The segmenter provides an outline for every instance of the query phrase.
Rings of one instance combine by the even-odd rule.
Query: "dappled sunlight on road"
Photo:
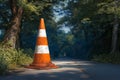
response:
[[[77,63],[76,60],[66,59],[67,60],[62,59],[58,59],[60,60],[56,60],[52,62],[59,66],[59,67],[58,69],[42,70],[27,69],[25,68],[24,67],[23,72],[17,73],[15,73],[11,75],[5,77],[1,77],[0,80],[42,80],[40,79],[45,80],[92,80],[90,76],[81,69],[80,67],[79,60]]]
[[[107,64],[99,63],[94,62],[90,61],[79,60],[67,58],[61,58],[59,59],[53,60],[52,62],[56,64],[56,65],[60,67],[56,69],[40,70],[30,69],[24,68],[14,71],[12,74],[5,76],[0,77],[0,80],[120,80],[120,65]]]
[[[60,59],[60,60],[53,61],[56,65],[61,66],[65,66],[63,67],[68,66],[69,67],[73,65],[74,68],[74,65],[80,66],[87,65],[91,66],[95,64],[91,63],[89,62],[91,61],[86,61],[73,59],[67,59],[69,60],[64,59]]]

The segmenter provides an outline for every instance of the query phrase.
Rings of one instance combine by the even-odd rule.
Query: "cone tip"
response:
[[[41,20],[44,20],[44,18],[41,18]]]
[[[41,18],[40,20],[40,24],[39,29],[45,29],[45,27],[44,18]]]

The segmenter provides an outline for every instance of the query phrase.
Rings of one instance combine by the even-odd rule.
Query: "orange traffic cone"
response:
[[[36,46],[35,50],[33,63],[28,66],[27,67],[27,68],[38,69],[45,69],[58,68],[56,65],[51,62],[49,51],[47,38],[45,26],[43,17],[40,22],[39,30],[37,39]]]

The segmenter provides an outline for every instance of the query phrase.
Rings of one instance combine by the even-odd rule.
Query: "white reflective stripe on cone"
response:
[[[46,37],[46,30],[44,29],[40,29],[38,33],[38,37]]]
[[[35,51],[35,53],[42,54],[49,54],[49,49],[47,45],[39,45],[41,46],[36,46]]]

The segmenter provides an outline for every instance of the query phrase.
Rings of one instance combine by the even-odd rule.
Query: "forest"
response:
[[[78,59],[92,60],[105,63],[109,63],[120,64],[120,1],[118,0],[0,0],[0,74],[5,74],[9,69],[13,69],[22,65],[28,64],[32,62],[32,60],[36,43],[36,40],[40,18],[44,18],[48,40],[51,58],[54,59],[61,57],[69,57],[73,58]]]

